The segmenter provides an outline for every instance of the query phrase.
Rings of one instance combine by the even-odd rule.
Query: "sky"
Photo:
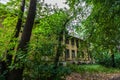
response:
[[[45,0],[45,3],[53,5],[57,4],[59,8],[61,8],[68,7],[68,6],[64,4],[66,0]],[[5,3],[10,0],[0,0],[0,2]]]
[[[5,3],[9,0],[0,0],[0,2]]]
[[[59,8],[68,7],[68,6],[64,4],[66,0],[45,0],[45,4],[46,3],[54,5],[57,4]]]

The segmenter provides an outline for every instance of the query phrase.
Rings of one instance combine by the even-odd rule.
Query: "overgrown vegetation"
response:
[[[100,56],[97,56],[96,59],[96,63],[100,64],[107,67],[112,67],[111,63],[112,64],[113,64],[111,59],[111,55],[108,53],[104,53]],[[120,68],[120,53],[115,53],[114,56],[115,54],[114,59],[115,57],[114,61],[115,59],[115,66],[116,68]]]
[[[44,0],[10,0],[7,4],[0,3],[0,80],[24,80],[22,79],[29,80],[58,80],[65,79],[66,75],[70,74],[71,70],[81,73],[87,72],[92,73],[100,73],[98,72],[106,73],[110,73],[119,72],[120,64],[120,37],[120,15],[119,17],[120,9],[120,1],[118,0],[66,0],[65,4],[69,6],[69,8],[60,8],[56,5],[52,6],[44,3]],[[66,67],[59,65],[59,59],[66,47],[64,43],[63,45],[61,42],[62,35],[70,34],[73,36],[77,36],[82,41],[78,44],[80,49],[79,54],[77,57],[78,60],[83,57],[82,53],[88,54],[91,61],[95,62],[100,65],[73,65],[70,64]],[[104,65],[105,67],[101,66]],[[105,68],[109,67],[111,68]]]
[[[86,73],[92,73],[90,74],[99,73],[119,73],[120,71],[120,69],[113,68],[105,67],[101,65],[97,64],[88,64],[90,65],[86,64],[88,65],[69,65],[69,66],[73,72],[77,72],[81,74]]]

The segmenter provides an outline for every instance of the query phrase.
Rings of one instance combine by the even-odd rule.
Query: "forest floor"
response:
[[[93,74],[87,73],[82,74],[78,73],[74,73],[70,74],[69,76],[67,76],[66,80],[120,80],[120,73],[97,73],[99,74],[95,73],[91,73]]]
[[[104,66],[95,64],[96,65],[93,64],[91,65],[69,65],[70,69],[71,67],[72,73],[70,75],[66,77],[66,80],[120,80],[120,69],[115,68],[111,68],[105,67]]]

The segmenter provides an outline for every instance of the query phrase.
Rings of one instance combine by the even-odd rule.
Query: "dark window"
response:
[[[70,38],[66,37],[65,42],[67,44],[69,44],[69,39]]]
[[[65,58],[69,58],[70,57],[69,53],[69,49],[66,49]]]
[[[74,45],[74,38],[71,39],[71,44]]]
[[[78,49],[77,52],[77,57],[81,56],[80,55]]]
[[[75,50],[72,50],[72,58],[75,58]]]
[[[76,46],[79,47],[79,43],[77,39],[76,42]]]

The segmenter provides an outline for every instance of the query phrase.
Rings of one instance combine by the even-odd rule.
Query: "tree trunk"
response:
[[[30,0],[30,3],[29,10],[27,18],[24,29],[23,30],[23,31],[20,42],[18,46],[17,51],[24,51],[22,52],[27,53],[27,50],[28,44],[30,40],[32,30],[34,22],[36,11],[36,6],[37,0]],[[23,71],[24,69],[24,65],[23,67],[15,69],[15,68],[9,72],[9,75],[7,76],[7,80],[22,80]],[[16,63],[17,61],[16,61],[17,55],[14,62]],[[20,62],[20,60],[18,61],[19,62]]]
[[[17,38],[19,37],[19,35],[21,28],[22,24],[22,20],[24,12],[25,6],[25,0],[22,0],[21,3],[20,12],[19,12],[17,24],[15,29],[14,34],[10,41],[11,44],[14,40],[12,39]],[[11,51],[14,50],[15,46],[14,46],[5,52],[7,52],[7,60],[8,62],[6,63],[11,64],[12,59],[12,55],[8,54],[10,50]],[[15,42],[16,42],[16,41],[15,40]]]
[[[3,75],[6,69],[7,69],[7,65],[6,65],[5,61],[1,61],[0,64],[0,75]],[[4,76],[5,76],[5,75],[4,74]]]
[[[66,30],[66,26],[69,21],[71,18],[67,19],[63,25],[63,29],[60,31],[58,39],[58,45],[56,55],[54,61],[54,65],[53,69],[56,71],[58,67],[59,60],[60,56],[63,52],[62,41],[61,43],[61,38],[63,38],[63,32],[67,31]],[[52,76],[50,76],[49,80],[54,80],[57,74],[58,73],[53,73]]]
[[[55,58],[54,63],[55,68],[54,66],[55,70],[56,69],[58,65],[60,55],[62,54],[63,50],[62,49],[61,38],[63,37],[63,33],[62,32],[59,36],[58,42],[58,46]]]
[[[23,72],[23,68],[14,69],[16,68],[12,69],[12,70],[8,72],[6,80],[22,80],[24,78],[22,76]]]
[[[19,13],[18,17],[19,15],[17,23],[13,36],[10,41],[10,43],[14,41],[13,38],[18,38],[21,27],[22,23],[22,19],[24,11],[25,5],[25,0],[22,0],[21,2],[20,11],[20,15]],[[1,67],[0,72],[2,75],[6,70],[7,72],[8,67],[11,63],[12,59],[12,55],[8,54],[10,51],[14,50],[14,47],[16,46],[13,47],[8,50],[6,50],[6,57],[7,61],[5,62],[6,61],[1,61],[0,64]],[[5,76],[6,78],[6,75]]]
[[[18,38],[21,28],[22,24],[22,20],[24,12],[25,6],[25,0],[22,0],[20,10],[20,14],[19,15],[17,24],[15,29],[15,33],[13,38]]]
[[[54,62],[55,67],[56,69],[59,61],[60,54],[62,54],[63,50],[61,42],[61,38],[63,38],[63,35],[67,34],[66,33],[65,30],[66,31],[66,27],[67,23],[71,20],[72,17],[71,17],[67,19],[66,19],[65,23],[63,25],[63,29],[60,31],[58,41],[58,45],[56,54]],[[65,34],[63,34],[64,32],[65,32]]]
[[[112,63],[112,67],[116,67],[115,63],[114,52],[111,56]]]
[[[112,62],[111,66],[113,67],[117,66],[115,64],[115,59],[114,54],[112,49],[110,50],[111,58],[111,62]]]
[[[19,49],[23,51],[27,51],[27,47],[28,45],[27,44],[29,43],[30,39],[33,26],[36,12],[36,6],[37,0],[30,0],[30,5],[28,14],[27,18],[24,29],[23,30],[23,31],[20,42],[17,49]]]

